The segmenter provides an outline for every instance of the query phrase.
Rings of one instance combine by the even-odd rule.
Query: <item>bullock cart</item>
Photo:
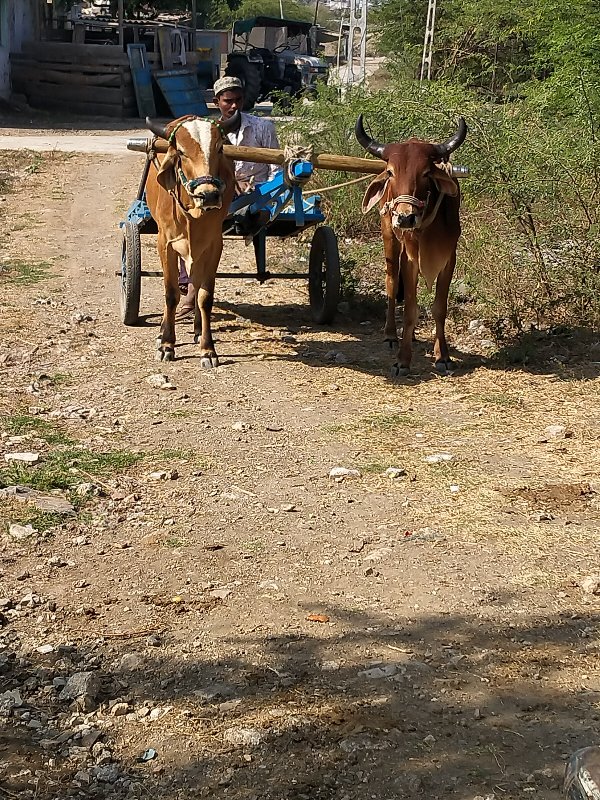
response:
[[[316,324],[327,324],[333,322],[340,297],[340,268],[337,238],[331,227],[324,225],[325,216],[321,207],[321,197],[315,193],[308,193],[303,189],[316,168],[376,174],[386,165],[378,159],[355,158],[330,154],[318,154],[310,158],[292,157],[281,150],[224,145],[223,152],[234,159],[282,165],[282,169],[272,180],[256,185],[252,191],[234,198],[223,226],[223,238],[253,241],[256,265],[256,273],[218,272],[219,277],[253,277],[261,283],[271,278],[297,279],[307,277],[311,311]],[[123,233],[121,268],[117,273],[121,281],[121,318],[124,325],[137,325],[139,318],[142,277],[162,276],[162,272],[143,269],[141,261],[141,235],[157,233],[157,226],[146,203],[145,190],[150,165],[156,153],[166,152],[167,142],[155,137],[128,140],[127,149],[146,153],[146,159],[136,198],[131,204],[120,226]],[[290,272],[273,274],[267,270],[266,241],[269,237],[284,238],[295,235],[310,227],[315,227],[310,246],[308,272]]]

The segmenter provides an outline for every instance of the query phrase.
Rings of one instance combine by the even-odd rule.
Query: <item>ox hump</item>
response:
[[[213,125],[210,121],[201,119],[187,120],[182,126],[187,130],[193,140],[199,144],[204,154],[208,156],[211,150],[212,134]]]

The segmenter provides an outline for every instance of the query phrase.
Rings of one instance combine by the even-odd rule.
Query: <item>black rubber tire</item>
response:
[[[341,283],[339,252],[336,234],[331,227],[321,226],[315,230],[311,244],[309,258],[309,297],[313,318],[317,324],[329,324],[334,320],[340,299]]]
[[[232,58],[225,68],[225,75],[239,78],[244,86],[244,102],[243,111],[249,111],[253,109],[261,91],[261,78],[257,67],[246,59],[244,56]]]
[[[141,244],[138,226],[131,222],[126,222],[123,231],[123,236],[121,270],[121,289],[120,298],[121,318],[124,325],[131,326],[138,324],[139,318],[141,291]]]

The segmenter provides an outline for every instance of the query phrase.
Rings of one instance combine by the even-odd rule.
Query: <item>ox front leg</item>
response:
[[[178,280],[179,271],[177,255],[170,245],[159,236],[158,247],[163,269],[165,297],[165,303],[162,322],[157,344],[156,361],[173,361],[175,357],[175,312],[180,296]]]
[[[404,288],[404,299],[403,330],[397,357],[397,361],[392,368],[392,375],[398,377],[407,375],[410,371],[412,356],[412,344],[418,316],[417,299],[418,267],[403,254],[402,259],[402,277]]]
[[[215,349],[211,326],[211,317],[214,298],[215,275],[210,279],[203,281],[197,289],[197,300],[195,312],[194,327],[194,339],[195,343],[200,345],[201,367],[210,369],[218,366],[218,358]]]
[[[436,285],[435,299],[431,310],[435,321],[436,330],[434,347],[435,367],[436,371],[445,374],[454,369],[454,365],[450,358],[445,333],[445,325],[447,314],[448,296],[450,284],[454,272],[456,261],[456,256],[454,253],[449,261],[437,278]]]
[[[402,279],[400,272],[400,245],[393,233],[389,219],[386,215],[382,221],[382,229],[386,267],[386,281],[387,309],[384,333],[384,341],[392,348],[398,344],[398,335],[395,315],[396,303]]]

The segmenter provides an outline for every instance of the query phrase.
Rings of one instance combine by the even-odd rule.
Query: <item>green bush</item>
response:
[[[571,87],[580,94],[576,114],[561,118],[545,113],[544,101],[533,91],[522,101],[503,104],[482,103],[479,97],[458,86],[440,82],[423,84],[397,80],[388,90],[372,93],[359,89],[346,92],[342,100],[336,87],[322,87],[314,102],[296,104],[294,124],[282,128],[282,140],[298,140],[322,152],[364,155],[353,134],[355,119],[362,112],[373,136],[383,142],[399,141],[412,135],[435,141],[443,140],[454,130],[460,114],[468,120],[469,136],[452,160],[470,167],[472,176],[461,182],[463,235],[460,246],[458,271],[477,305],[476,313],[503,327],[516,329],[558,323],[595,326],[600,320],[600,244],[598,234],[600,210],[600,145],[596,139],[596,106],[589,100],[594,87]],[[384,273],[378,214],[362,215],[360,202],[368,181],[323,195],[323,206],[340,239],[343,260],[354,263],[359,276],[377,275],[383,290]],[[325,187],[346,181],[354,175],[320,170],[313,185]],[[357,249],[356,239],[370,246]]]

